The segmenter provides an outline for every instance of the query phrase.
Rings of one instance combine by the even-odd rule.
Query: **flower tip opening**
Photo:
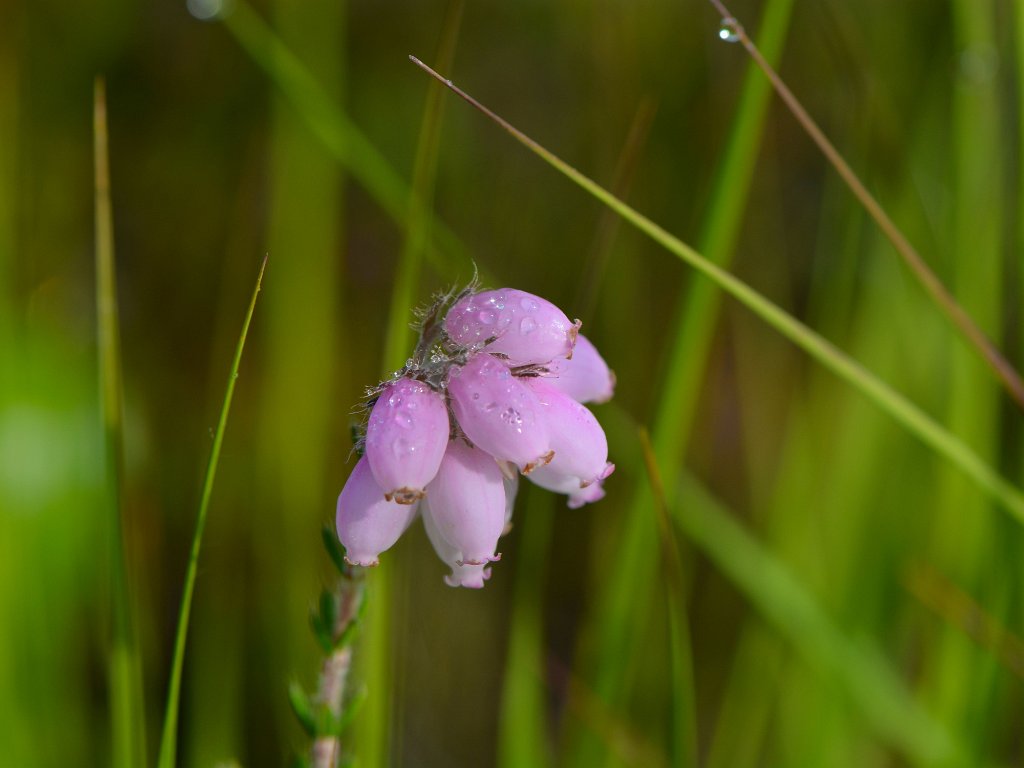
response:
[[[414,504],[426,496],[425,490],[416,488],[403,487],[384,494],[385,500],[394,502],[401,505],[410,505]]]
[[[477,566],[486,565],[489,563],[501,561],[502,554],[498,552],[493,555],[487,555],[477,558],[466,558],[455,561],[455,564],[461,567],[466,566]]]
[[[593,478],[585,481],[581,480],[580,483],[580,488],[583,489],[588,487],[595,483],[600,483],[613,473],[616,467],[613,463],[607,462],[603,471]]]
[[[380,563],[377,558],[367,556],[363,557],[351,557],[347,554],[344,555],[344,560],[348,565],[368,568],[373,567],[378,567]]]
[[[545,466],[551,462],[555,454],[555,450],[549,450],[547,453],[542,455],[532,462],[527,463],[522,469],[522,475],[529,475],[534,470],[540,467]]]
[[[577,318],[571,327],[567,330],[568,345],[569,347],[568,352],[565,356],[565,360],[571,360],[573,356],[573,352],[579,335],[582,324],[581,320]]]
[[[475,589],[481,589],[485,586],[485,582],[491,578],[491,568],[467,568],[463,567],[449,575],[444,575],[444,581],[447,586],[455,588],[460,587]]]

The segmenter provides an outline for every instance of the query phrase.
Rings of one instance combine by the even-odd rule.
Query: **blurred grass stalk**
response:
[[[669,503],[648,432],[642,426],[639,430],[639,438],[648,480],[654,499],[653,510],[656,515],[669,629],[669,686],[671,693],[671,716],[669,722],[669,734],[671,765],[675,768],[698,765],[697,732],[691,637],[688,619],[687,580],[669,516]]]
[[[288,709],[284,682],[307,668],[316,648],[307,632],[281,631],[280,624],[297,629],[308,625],[309,595],[317,593],[322,562],[313,556],[324,519],[332,519],[338,469],[330,464],[332,440],[337,433],[338,395],[349,387],[346,361],[351,358],[350,335],[346,332],[344,252],[346,239],[345,174],[316,138],[317,132],[294,109],[287,96],[271,92],[271,134],[267,147],[270,191],[265,246],[274,261],[274,282],[266,297],[264,374],[256,429],[260,443],[257,460],[263,524],[253,532],[262,591],[271,597],[256,610],[275,665],[263,672],[280,686],[273,719],[280,743],[294,742],[299,731]],[[341,100],[346,90],[347,3],[325,0],[298,3],[275,0],[269,9],[278,38],[258,49],[289,71],[313,71],[320,82],[318,93]],[[244,28],[244,19],[268,38],[275,34],[246,6],[239,2],[228,17]],[[222,653],[213,637],[209,653]],[[288,45],[300,54],[280,54]],[[228,732],[244,733],[244,723]],[[202,756],[207,762],[217,756],[207,753]]]
[[[950,232],[950,280],[960,302],[990,337],[998,340],[1002,333],[1005,214],[1003,172],[1005,163],[1001,140],[1000,77],[995,64],[987,59],[996,49],[997,9],[993,0],[951,0],[956,66],[952,80],[952,153],[953,202]],[[1002,520],[987,514],[990,501],[979,496],[960,474],[946,466],[937,483],[932,549],[939,562],[972,590],[984,595],[989,608],[1003,616],[1021,582],[991,573],[989,565],[1002,562],[1010,572],[1015,566],[1001,551],[1000,542],[1014,535]],[[941,633],[928,647],[923,688],[938,715],[978,749],[989,742],[998,722],[1006,687],[998,685],[1003,675],[993,655],[982,653],[960,632],[953,629]],[[1001,439],[998,391],[970,350],[959,344],[950,347],[948,398],[945,420],[951,430],[968,441],[985,461],[998,463]]]
[[[547,665],[544,626],[544,587],[548,571],[549,551],[554,517],[553,500],[530,492],[528,508],[519,510],[515,517],[515,524],[520,529],[512,596],[508,643],[503,676],[497,750],[497,765],[501,768],[542,768],[552,763],[545,682]]]
[[[852,641],[830,620],[796,577],[752,537],[693,478],[680,471],[671,506],[671,514],[679,528],[737,585],[763,616],[800,651],[804,658],[838,680],[876,732],[917,764],[964,764],[965,756],[946,730],[920,708],[902,682],[891,670],[878,650],[869,645]]]
[[[103,456],[109,539],[108,560],[112,617],[108,667],[112,736],[112,765],[130,768],[146,765],[146,729],[141,660],[126,550],[127,524],[123,501],[123,398],[110,184],[105,83],[98,76],[94,82],[93,125],[94,145],[97,342],[99,361],[100,414],[103,426]]]
[[[369,576],[368,628],[362,645],[363,663],[370,696],[364,712],[357,722],[359,756],[368,765],[386,765],[401,759],[404,709],[396,694],[405,689],[407,648],[403,633],[392,633],[392,626],[406,627],[409,590],[409,572],[405,562],[397,560],[386,568],[375,569]],[[413,310],[428,298],[423,288],[422,265],[424,255],[430,251],[434,229],[433,201],[444,106],[444,88],[432,82],[427,90],[414,159],[404,224],[404,237],[395,272],[389,304],[382,363],[384,374],[403,367],[413,347]],[[440,66],[452,67],[465,4],[463,0],[448,0],[435,59]]]
[[[351,176],[403,231],[414,225],[409,216],[409,200],[413,198],[412,187],[389,163],[318,81],[304,64],[244,0],[234,0],[222,19],[227,29],[241,46],[264,71],[312,132]],[[459,237],[435,216],[431,224],[431,243],[424,253],[440,274],[455,278],[459,267],[465,268],[469,263],[467,252]]]
[[[621,525],[617,568],[608,572],[603,583],[594,585],[593,611],[585,639],[592,644],[588,676],[596,694],[616,709],[622,703],[632,648],[652,606],[650,595],[657,561],[649,556],[656,546],[656,529],[648,511],[655,502],[648,484],[640,482]],[[663,474],[682,464],[722,298],[719,289],[709,281],[695,280],[677,302],[676,317],[667,336],[669,355],[653,420],[652,444],[657,466]],[[723,158],[711,197],[700,242],[704,253],[717,264],[729,264],[747,199],[765,120],[770,87],[754,64],[749,65]],[[775,61],[782,56],[793,0],[771,0],[766,4],[758,41],[769,60]],[[577,766],[595,765],[602,751],[599,734],[578,732],[570,757]]]

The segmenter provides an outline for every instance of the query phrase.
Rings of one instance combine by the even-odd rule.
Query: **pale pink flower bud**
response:
[[[444,577],[445,583],[450,586],[455,587],[482,588],[485,581],[490,578],[491,570],[489,566],[484,564],[467,564],[461,560],[461,552],[443,537],[438,528],[431,511],[428,499],[424,498],[420,503],[421,513],[427,535],[440,559],[446,563],[451,569],[451,574]]]
[[[579,333],[571,359],[565,358],[554,359],[545,366],[550,372],[550,376],[545,377],[545,381],[581,403],[591,402],[600,403],[606,402],[613,396],[615,384],[615,376],[592,343]]]
[[[581,488],[577,477],[560,473],[546,466],[539,468],[529,476],[530,480],[538,486],[554,492],[568,495],[568,506],[574,509],[599,500],[605,496],[603,488],[603,479],[591,483],[585,487]],[[614,465],[608,464],[608,475],[614,470]]]
[[[445,329],[451,339],[463,345],[481,344],[494,337],[494,341],[487,346],[487,351],[507,356],[508,365],[542,364],[558,357],[571,356],[580,325],[579,321],[573,322],[557,307],[544,299],[520,290],[505,288],[470,295],[460,300],[448,311],[444,323]]]
[[[506,510],[506,498],[502,474],[493,457],[481,449],[467,446],[459,439],[450,442],[437,474],[427,489],[431,517],[443,539],[457,550],[457,561],[463,564],[479,565],[499,559],[495,553],[497,542],[503,530]]]
[[[576,479],[576,491],[606,478],[615,467],[608,462],[608,447],[604,430],[589,409],[552,385],[546,379],[534,378],[525,380],[529,388],[535,393],[542,408],[541,417],[547,429],[554,456],[542,477],[558,476]]]
[[[442,459],[449,438],[449,422],[447,409],[443,397],[425,383],[407,378],[402,378],[387,385],[380,394],[370,414],[366,433],[365,452],[374,477],[384,492],[384,498],[403,504],[412,504],[423,496],[424,489],[436,473]]]
[[[346,560],[353,565],[374,566],[378,564],[378,555],[392,546],[411,523],[417,514],[417,504],[402,505],[386,500],[370,469],[368,460],[365,454],[355,466],[338,498],[336,520],[336,525],[339,538],[346,550]]]
[[[469,440],[495,458],[512,462],[527,474],[534,468],[550,461],[552,456],[546,427],[541,416],[541,406],[535,394],[520,378],[514,377],[506,364],[487,353],[477,353],[463,366],[454,366],[449,373],[448,386],[453,411],[460,427]]]

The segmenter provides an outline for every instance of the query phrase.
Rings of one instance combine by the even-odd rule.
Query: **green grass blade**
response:
[[[125,528],[123,502],[123,397],[109,168],[107,116],[104,80],[97,78],[94,85],[95,242],[96,258],[97,342],[99,356],[100,411],[103,425],[106,498],[110,508],[110,564],[113,613],[109,674],[112,719],[113,765],[129,768],[146,764],[146,734],[141,665],[125,547]]]
[[[1024,525],[1024,494],[982,459],[969,447],[914,404],[821,336],[755,290],[640,213],[453,85],[449,85],[455,93],[485,114],[532,152],[600,202],[614,210],[627,221],[675,256],[705,276],[827,369],[859,391],[930,448],[958,467],[979,488],[995,500],[1020,523]],[[413,61],[426,70],[421,61]]]
[[[693,479],[682,473],[672,498],[671,514],[676,524],[718,567],[771,623],[806,659],[834,677],[842,686],[878,735],[913,761],[931,764],[962,758],[959,749],[945,729],[921,709],[878,651],[871,647],[854,643],[833,623],[790,570],[752,537]]]
[[[245,317],[227,382],[224,399],[214,437],[205,475],[200,503],[186,573],[177,626],[162,734],[158,766],[162,768],[174,768],[176,764],[177,729],[181,681],[185,648],[201,543],[213,488],[214,481],[242,355],[250,324],[260,290],[267,261],[265,256],[259,268],[256,282]]]

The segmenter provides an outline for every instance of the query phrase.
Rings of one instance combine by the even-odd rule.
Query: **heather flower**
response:
[[[545,379],[550,384],[581,403],[593,402],[602,403],[610,400],[614,392],[615,376],[592,343],[582,334],[578,334],[572,358],[557,358],[545,365],[549,374]]]
[[[468,295],[457,302],[447,314],[444,324],[445,329],[452,340],[466,346],[486,344],[487,352],[500,355],[512,366],[546,363],[556,358],[571,356],[581,322],[572,323],[563,312],[548,301],[520,290],[505,288]]]
[[[442,297],[420,316],[420,340],[406,365],[369,393],[371,407],[364,434],[356,446],[362,454],[338,499],[337,530],[350,564],[373,567],[420,513],[427,535],[438,555],[452,570],[444,579],[451,586],[481,588],[490,576],[500,537],[509,532],[521,472],[538,486],[568,495],[568,505],[574,508],[604,497],[603,481],[613,472],[604,431],[584,402],[603,402],[612,396],[615,378],[593,345],[578,333],[579,325],[543,298],[510,288]]]
[[[605,433],[593,414],[583,405],[554,387],[542,378],[527,379],[527,385],[535,394],[541,406],[542,420],[546,427],[554,456],[546,468],[550,471],[543,476],[556,474],[573,478],[577,481],[577,487],[582,488],[606,478],[615,468],[607,461],[608,449]]]
[[[371,411],[366,431],[365,450],[373,476],[384,491],[384,498],[403,504],[411,504],[423,497],[425,487],[436,474],[448,443],[449,427],[448,413],[444,398],[425,383],[408,378],[401,378],[384,387]]]
[[[489,354],[483,352],[473,355],[465,365],[452,367],[449,375],[448,386],[453,412],[463,432],[469,440],[498,459],[509,461],[517,466],[526,474],[551,460],[552,456],[545,423],[540,417],[541,406],[536,396],[520,377],[515,377],[505,363]]]
[[[427,487],[429,515],[440,536],[457,551],[456,562],[461,565],[482,565],[496,560],[500,557],[495,554],[498,540],[505,526],[506,498],[502,472],[491,455],[478,448],[471,447],[459,440],[453,440],[449,444],[437,475]]]
[[[450,567],[452,573],[444,577],[445,583],[452,587],[482,588],[485,581],[490,578],[491,570],[489,566],[482,563],[474,564],[469,564],[462,561],[460,551],[446,540],[440,532],[430,510],[429,501],[425,498],[420,504],[425,531],[438,557]]]
[[[337,504],[336,525],[339,538],[346,550],[346,560],[353,565],[374,566],[378,564],[379,554],[394,545],[416,516],[417,504],[400,504],[385,499],[384,493],[373,477],[367,457],[363,456],[356,465],[339,496]]]

